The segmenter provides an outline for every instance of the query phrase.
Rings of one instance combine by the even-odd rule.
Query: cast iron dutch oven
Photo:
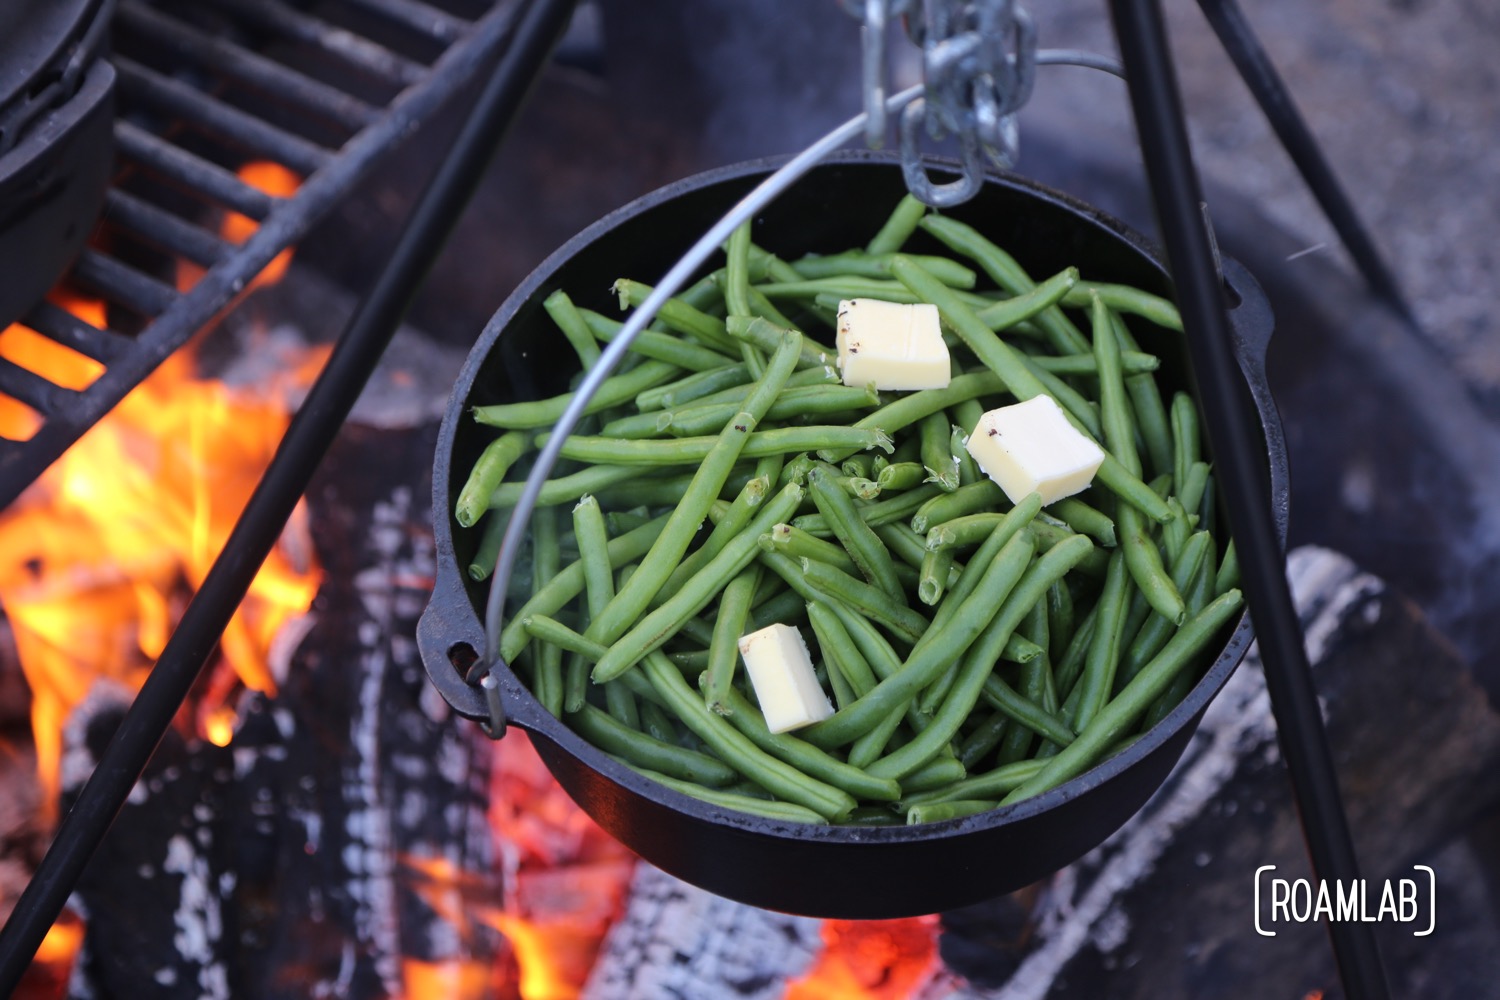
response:
[[[1253,636],[1243,614],[1226,632],[1202,680],[1165,720],[1124,752],[1049,793],[989,813],[928,825],[881,827],[795,825],[726,811],[672,792],[615,763],[548,714],[506,667],[497,670],[508,721],[529,731],[540,755],[567,792],[610,833],[654,865],[714,893],[766,908],[823,917],[882,918],[942,911],[1014,891],[1076,860],[1121,826],[1166,778],[1210,701],[1245,654]],[[461,572],[473,556],[474,537],[456,532],[452,507],[468,470],[490,435],[467,416],[470,406],[565,392],[570,357],[540,306],[559,287],[586,307],[614,310],[608,286],[623,275],[652,281],[777,163],[761,161],[720,169],[673,184],[605,217],[554,253],[520,286],[487,326],[463,368],[442,425],[434,470],[437,587],[417,630],[420,651],[433,683],[462,716],[485,719],[485,698],[460,673],[485,646],[482,618],[485,593]],[[1022,179],[1007,176],[990,179],[977,198],[949,213],[978,227],[1040,277],[1076,264],[1089,280],[1128,282],[1165,295],[1170,287],[1159,258],[1143,238],[1092,208]],[[882,155],[854,151],[817,168],[756,219],[756,241],[787,258],[863,245],[904,191],[899,165]],[[1273,320],[1261,291],[1243,268],[1224,262],[1246,405],[1258,412],[1266,463],[1264,486],[1284,543],[1287,499],[1287,454],[1262,367]],[[1162,386],[1194,388],[1181,337],[1140,325],[1142,348],[1162,356]],[[913,252],[939,250],[914,237]]]
[[[78,254],[99,216],[112,170],[115,70],[103,57],[115,0],[0,0],[0,147],[0,301],[0,328],[17,318],[45,295]]]

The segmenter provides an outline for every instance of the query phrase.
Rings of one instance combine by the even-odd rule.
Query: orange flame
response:
[[[869,921],[825,920],[820,931],[825,949],[805,975],[789,986],[784,1000],[900,1000],[911,995],[936,967],[938,918],[934,915],[914,918]]]
[[[32,724],[47,809],[56,808],[61,726],[96,678],[110,678],[136,688],[162,649],[188,589],[199,587],[288,424],[288,379],[250,392],[195,378],[192,351],[180,351],[169,358],[0,515],[0,603],[11,622],[21,663],[33,693]],[[246,686],[271,693],[276,687],[267,660],[270,643],[284,621],[308,610],[321,578],[305,544],[273,550],[222,638],[224,658]],[[49,379],[78,387],[97,376],[98,365],[22,327],[13,325],[0,339],[0,354]],[[90,322],[104,320],[99,303],[62,303]],[[219,713],[203,735],[227,742],[231,718]],[[28,431],[26,426],[0,422],[0,433]],[[306,532],[304,511],[292,526]]]

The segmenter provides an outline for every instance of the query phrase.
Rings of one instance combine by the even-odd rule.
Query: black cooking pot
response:
[[[508,722],[528,729],[541,757],[570,795],[605,829],[654,865],[712,892],[769,909],[826,917],[882,918],[947,910],[1020,888],[1081,857],[1124,823],[1166,778],[1208,705],[1252,642],[1248,617],[1242,616],[1224,634],[1219,652],[1194,690],[1163,722],[1119,755],[1047,794],[984,814],[914,827],[801,826],[723,810],[665,789],[613,761],[549,715],[504,665],[496,670]],[[474,533],[456,534],[451,511],[466,474],[491,434],[467,416],[471,406],[563,392],[570,373],[556,360],[567,355],[540,303],[559,287],[588,308],[614,309],[608,286],[621,276],[655,279],[710,225],[778,164],[759,161],[717,170],[673,184],[604,218],[557,251],[530,276],[490,321],[459,377],[441,429],[434,476],[437,577],[434,595],[417,629],[419,649],[434,685],[462,716],[486,719],[485,697],[461,675],[485,644],[482,618],[486,587],[473,584],[462,571],[473,555]],[[1014,177],[998,177],[950,215],[977,226],[1040,277],[1076,264],[1089,280],[1127,282],[1164,295],[1170,287],[1156,251],[1122,224],[1063,195]],[[900,168],[885,155],[853,152],[816,168],[756,219],[756,241],[788,258],[863,244],[904,192]],[[1273,319],[1260,289],[1242,268],[1225,261],[1246,405],[1258,412],[1266,461],[1265,489],[1284,543],[1287,499],[1287,455],[1262,365]],[[1182,338],[1140,324],[1141,347],[1162,357],[1162,387],[1195,389]],[[940,250],[918,234],[909,246],[914,252]]]
[[[113,0],[3,0],[4,14],[0,16],[0,275],[0,329],[42,298],[77,256],[98,217],[112,171],[115,70],[102,58],[114,5]]]

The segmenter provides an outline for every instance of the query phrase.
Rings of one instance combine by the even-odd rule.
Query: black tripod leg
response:
[[[1394,277],[1328,163],[1287,89],[1251,28],[1236,0],[1198,0],[1199,6],[1308,187],[1339,236],[1373,292],[1415,327],[1415,318]]]
[[[1280,742],[1316,877],[1348,887],[1357,883],[1359,871],[1346,816],[1269,504],[1261,501],[1257,481],[1265,457],[1233,386],[1239,375],[1233,355],[1224,291],[1216,271],[1162,17],[1157,0],[1111,0],[1110,7],[1153,199],[1200,391],[1200,402],[1241,563],[1245,594],[1253,617]],[[1370,923],[1335,921],[1328,928],[1345,995],[1362,1000],[1385,1000],[1390,994]]]

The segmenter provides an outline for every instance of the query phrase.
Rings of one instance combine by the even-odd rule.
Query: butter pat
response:
[[[819,721],[833,714],[833,708],[817,681],[807,647],[800,633],[794,626],[774,624],[739,638],[738,647],[770,732],[781,733]]]
[[[837,315],[836,343],[842,380],[848,386],[874,385],[878,390],[911,390],[947,387],[951,377],[949,354],[941,335],[938,310],[931,304],[901,304],[872,299],[841,300]]]
[[[1014,504],[1033,492],[1041,493],[1043,506],[1086,489],[1106,456],[1101,448],[1069,423],[1056,401],[1043,393],[1032,399],[985,412],[966,442],[966,449],[987,475],[997,483]]]

